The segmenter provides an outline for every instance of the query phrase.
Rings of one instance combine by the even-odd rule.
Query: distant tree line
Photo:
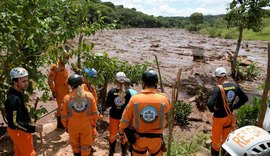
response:
[[[100,12],[102,15],[106,16],[105,22],[110,23],[116,23],[116,28],[127,28],[131,27],[142,28],[162,28],[160,27],[169,28],[184,28],[190,31],[199,31],[205,28],[209,27],[226,28],[227,23],[224,19],[225,15],[204,15],[198,12],[193,13],[190,17],[181,17],[181,15],[178,17],[164,17],[160,16],[156,17],[152,15],[148,15],[136,10],[135,8],[124,8],[123,5],[115,5],[110,2],[102,2],[99,0],[90,0],[92,4],[88,11],[92,15],[96,15],[96,12]],[[270,17],[270,11],[269,9],[266,16]]]

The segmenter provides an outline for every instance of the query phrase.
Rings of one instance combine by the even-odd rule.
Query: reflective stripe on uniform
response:
[[[61,70],[61,66],[59,65],[58,64],[57,72],[60,72]]]
[[[87,96],[87,112],[86,113],[88,117],[90,114],[90,107],[91,103],[89,98]]]
[[[125,119],[122,117],[121,122],[126,123],[124,124],[129,124],[129,121]]]
[[[68,115],[60,115],[61,118],[68,118]]]
[[[159,123],[159,127],[157,128],[162,129],[163,127],[163,120],[165,115],[164,112],[165,107],[164,104],[161,103],[160,106],[160,115],[159,119],[160,117]]]
[[[13,122],[16,127],[20,127],[19,128],[24,130],[27,131],[27,129],[26,128],[21,126],[21,125],[18,124],[16,118],[17,120],[17,111],[13,111]]]
[[[135,120],[135,128],[138,129],[139,127],[139,107],[138,103],[134,103],[134,112],[135,118],[134,116]]]
[[[72,115],[72,104],[69,98],[68,103],[68,116],[71,117]],[[74,101],[76,101],[75,99]]]
[[[90,149],[90,146],[81,146],[81,148],[80,146],[81,150],[86,150],[86,151]]]

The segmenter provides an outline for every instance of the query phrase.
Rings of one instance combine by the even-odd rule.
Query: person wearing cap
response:
[[[131,97],[131,96],[130,92],[126,89],[125,88],[124,84],[126,77],[126,76],[124,72],[118,72],[115,77],[116,81],[115,80],[116,87],[109,90],[106,100],[106,108],[111,107],[110,111],[109,126],[109,156],[113,156],[115,151],[117,133],[119,129],[120,120],[122,116],[124,109],[129,101]],[[124,156],[128,155],[127,151],[128,147],[127,142],[128,141],[126,138],[121,140],[121,144],[122,154]]]
[[[68,74],[67,70],[65,66],[68,61],[69,57],[69,55],[68,53],[64,51],[60,55],[57,63],[52,65],[48,74],[48,84],[52,93],[53,97],[56,98],[57,106],[57,111],[55,115],[57,120],[57,128],[63,129],[64,128],[61,122],[60,114],[60,110],[59,109],[65,95],[66,95],[69,93],[68,82]]]
[[[16,67],[11,70],[10,73],[12,83],[12,87],[10,87],[7,94],[7,98],[4,103],[6,113],[7,117],[8,125],[7,131],[10,137],[13,142],[14,148],[14,156],[35,156],[36,154],[34,150],[32,138],[32,134],[30,133],[38,132],[42,132],[43,130],[43,126],[41,125],[36,125],[36,126],[31,124],[31,120],[29,116],[29,113],[26,106],[24,101],[24,97],[23,93],[27,90],[29,78],[28,77],[29,75],[27,70],[21,67]]]
[[[236,125],[236,121],[235,117],[233,113],[234,110],[239,108],[243,105],[248,101],[248,97],[247,96],[237,84],[232,82],[229,82],[227,78],[227,74],[226,70],[222,67],[220,67],[215,70],[214,74],[215,78],[217,84],[211,92],[210,99],[208,103],[208,107],[210,111],[214,113],[213,115],[212,134],[212,138],[211,155],[214,156],[218,156],[219,154],[220,148],[221,150],[221,155],[223,155],[224,151],[221,147],[230,132],[235,129]],[[235,102],[236,97],[238,97],[239,101]]]
[[[158,76],[156,72],[152,69],[147,69],[142,75],[142,86],[143,90],[139,94],[132,96],[123,114],[120,124],[119,132],[121,136],[126,135],[132,145],[131,146],[132,156],[146,156],[147,152],[151,155],[162,156],[165,151],[165,145],[163,139],[163,131],[166,125],[166,119],[165,117],[171,108],[169,101],[166,95],[161,93],[157,93]],[[134,129],[132,133],[127,133],[131,131],[130,129]]]
[[[85,67],[83,71],[84,71],[85,76],[83,78],[83,82],[82,87],[83,87],[85,91],[89,92],[94,96],[96,103],[97,106],[98,104],[98,98],[96,90],[94,87],[91,83],[91,81],[87,81],[87,78],[91,80],[92,78],[96,78],[97,74],[97,71],[93,68],[89,68]],[[94,143],[95,140],[98,134],[97,130],[95,126],[93,126],[92,129],[92,142]],[[96,150],[92,147],[91,151],[92,153],[96,152]],[[103,118],[102,117],[102,115],[98,112],[99,119]],[[94,118],[93,120],[95,120]]]
[[[124,84],[126,89],[128,89],[131,95],[132,96],[137,94],[137,91],[136,91],[130,87],[134,85],[131,84],[131,80],[128,78],[126,78]]]
[[[64,127],[69,134],[70,142],[74,155],[75,156],[89,156],[91,152],[92,140],[92,127],[95,127],[98,117],[98,113],[95,99],[89,91],[85,91],[81,85],[83,84],[83,77],[77,74],[73,74],[68,79],[68,84],[72,87],[72,91],[64,97],[63,102],[60,109],[61,115],[61,120]]]

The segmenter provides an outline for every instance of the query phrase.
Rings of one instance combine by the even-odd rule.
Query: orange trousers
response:
[[[221,146],[225,141],[227,137],[232,130],[230,124],[231,126],[232,121],[230,117],[226,116],[228,117],[220,118],[213,117],[212,134],[212,148],[217,151],[220,151]]]
[[[136,150],[137,151],[147,151],[151,154],[153,154],[157,153],[156,156],[163,156],[163,151],[161,150],[160,149],[162,145],[162,139],[160,138],[151,138],[139,137],[136,141],[132,148]],[[132,152],[132,156],[146,156],[147,153],[141,154],[137,153],[133,151]]]
[[[92,142],[92,128],[90,125],[88,129],[82,129],[78,126],[73,126],[69,125],[68,128],[70,140],[70,143],[72,147],[73,152],[76,153],[81,153],[81,156],[86,156],[90,155]]]
[[[110,117],[109,120],[109,142],[112,143],[116,140],[117,136],[117,133],[119,130],[120,119],[114,119]],[[124,144],[128,142],[127,138],[125,137],[122,141],[121,143]]]
[[[27,133],[21,130],[15,130],[8,128],[7,127],[7,131],[10,137],[13,142],[14,146],[14,156],[35,156],[36,154],[34,150],[33,142],[32,138],[32,134],[31,133]]]

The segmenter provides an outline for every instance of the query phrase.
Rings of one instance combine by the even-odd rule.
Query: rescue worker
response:
[[[151,155],[162,156],[165,151],[165,147],[163,139],[163,132],[165,125],[166,120],[165,116],[171,108],[168,98],[163,94],[157,92],[158,76],[156,72],[152,69],[147,69],[142,75],[142,86],[143,90],[139,94],[132,96],[123,114],[120,124],[120,135],[123,136],[125,132],[127,137],[132,144],[132,156],[146,156],[147,152]],[[126,130],[130,128],[127,127],[133,127],[135,132],[131,134],[126,133]],[[130,139],[131,137],[136,139]]]
[[[214,156],[218,156],[221,146],[224,142],[226,139],[228,135],[236,126],[236,120],[232,110],[234,110],[240,107],[245,104],[248,100],[248,98],[246,95],[238,85],[227,80],[227,74],[226,70],[222,67],[216,69],[214,75],[216,80],[217,86],[215,86],[211,93],[211,96],[208,105],[209,110],[214,113],[213,115],[212,134],[212,138],[211,155]],[[238,96],[239,100],[235,104],[234,100],[235,101],[236,96]],[[222,148],[221,152],[221,156],[224,152]]]
[[[61,106],[61,119],[64,127],[69,134],[70,139],[70,143],[75,156],[86,156],[90,155],[91,151],[92,139],[92,127],[96,127],[97,118],[98,120],[96,102],[92,94],[83,90],[82,85],[83,81],[81,76],[77,74],[69,76],[68,83],[72,89],[71,93],[70,93],[64,97],[63,102]]]
[[[24,99],[23,93],[27,90],[28,86],[28,75],[29,75],[27,70],[21,67],[16,67],[11,70],[10,73],[11,78],[12,82],[12,87],[8,89],[7,98],[4,104],[5,105],[5,109],[7,116],[8,126],[7,131],[14,145],[14,156],[35,156],[36,154],[34,150],[32,138],[32,134],[31,133],[37,132],[41,132],[43,131],[43,127],[42,125],[38,125],[34,126],[35,125],[30,124],[31,120],[29,116],[29,114],[25,104]]]
[[[106,101],[106,107],[111,107],[110,111],[109,126],[109,156],[113,156],[115,151],[117,133],[119,130],[120,119],[121,119],[123,111],[130,99],[131,95],[129,91],[125,89],[124,84],[126,76],[124,72],[118,72],[115,77],[116,81],[116,88],[113,88],[109,90]],[[128,146],[127,142],[128,140],[126,138],[121,140],[121,146],[122,156],[124,156],[128,155]]]
[[[131,84],[131,80],[128,78],[126,78],[124,84],[126,89],[128,89],[131,95],[132,96],[137,94],[137,91],[136,91],[130,87],[134,85]]]
[[[60,113],[60,107],[62,103],[64,96],[68,94],[69,93],[68,82],[68,74],[67,70],[65,66],[68,61],[69,57],[69,54],[65,52],[63,52],[59,57],[58,61],[57,63],[52,65],[48,74],[48,82],[50,89],[52,92],[53,97],[56,98],[57,106],[58,108],[56,114],[55,113],[57,120],[57,128],[63,129],[64,128],[61,122]]]
[[[91,78],[95,78],[97,74],[97,72],[93,67],[92,69],[88,68],[84,68],[84,73],[88,74],[84,77],[83,78],[83,86],[84,90],[90,92],[94,96],[96,103],[97,106],[98,102],[98,98],[97,93],[93,85],[88,81],[87,80],[86,77],[90,77]],[[93,144],[98,134],[96,127],[92,127],[92,142]],[[92,147],[91,150],[92,153],[97,151]],[[98,114],[99,118],[102,118],[102,116],[98,111]]]

